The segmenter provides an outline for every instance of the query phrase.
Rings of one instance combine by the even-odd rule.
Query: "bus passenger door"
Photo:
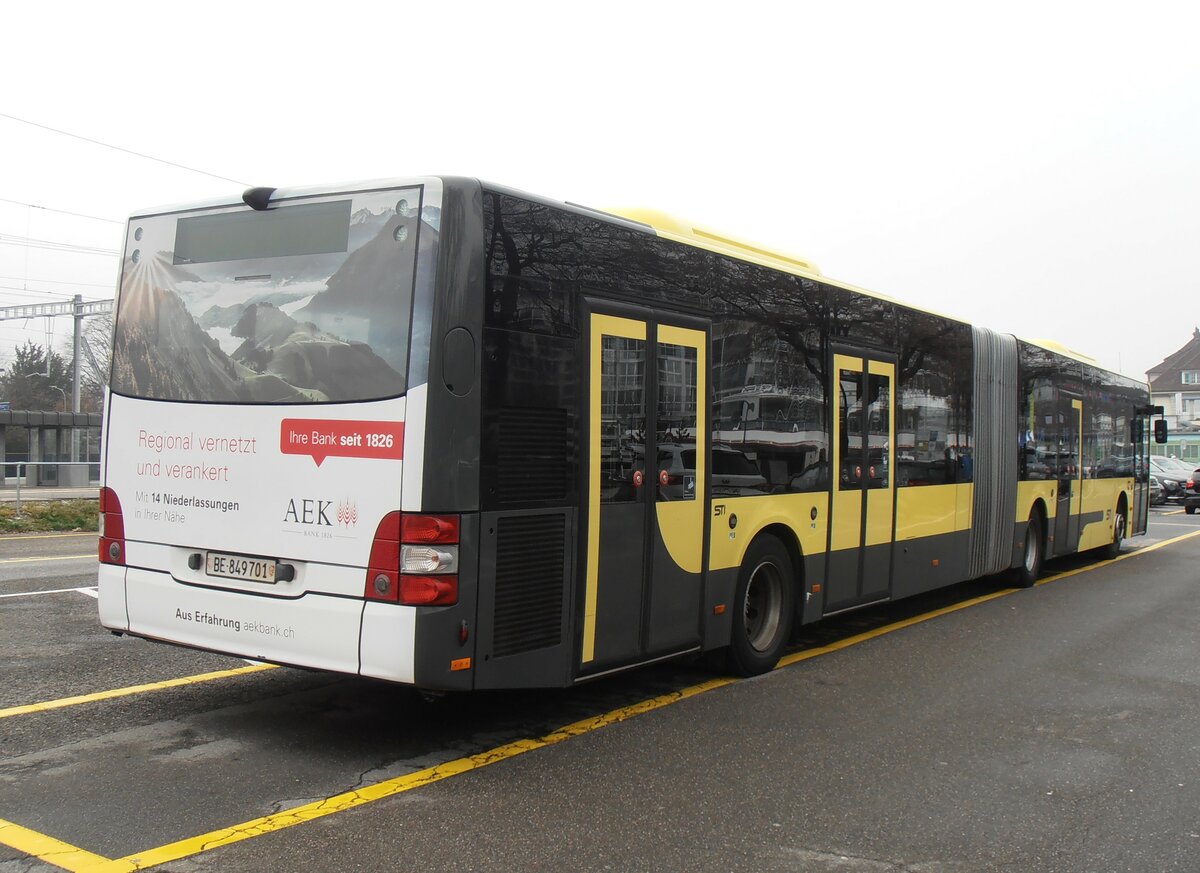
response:
[[[1136,407],[1130,426],[1130,435],[1133,452],[1134,504],[1131,522],[1131,534],[1136,535],[1144,534],[1147,530],[1149,499],[1149,445],[1153,407]]]
[[[1053,542],[1051,554],[1060,555],[1075,551],[1079,543],[1082,502],[1082,406],[1081,400],[1062,395],[1059,401],[1059,426],[1058,479],[1056,515],[1053,530]]]
[[[833,489],[826,613],[890,597],[895,495],[894,468],[894,429],[895,363],[867,357],[834,354],[832,397],[839,408],[833,422]]]
[[[593,311],[589,319],[589,382],[586,398],[587,455],[585,488],[586,528],[582,568],[584,573],[581,669],[589,673],[699,646],[708,445],[706,368],[707,331],[701,324],[669,323],[650,317],[627,317]]]

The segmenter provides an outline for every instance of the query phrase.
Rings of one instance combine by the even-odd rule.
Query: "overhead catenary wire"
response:
[[[55,208],[32,204],[6,198],[0,197],[0,202],[7,203],[24,207],[58,213],[75,217],[115,224],[120,225],[124,225],[123,221],[84,214]]]
[[[106,148],[187,171],[203,175],[238,185],[249,187],[249,183],[233,179],[185,165],[103,142],[95,139],[66,131],[5,113],[0,112],[0,117],[76,139]]]
[[[76,286],[94,287],[111,288],[113,283],[100,283],[82,282],[63,280],[50,280],[19,276],[6,276],[0,275],[0,280],[29,282],[40,284],[54,284]],[[40,293],[57,293],[48,291]],[[24,288],[20,290],[33,290]]]
[[[0,233],[0,244],[67,252],[116,256],[120,254],[117,250],[59,242],[52,240],[44,240],[33,238],[16,236]]]

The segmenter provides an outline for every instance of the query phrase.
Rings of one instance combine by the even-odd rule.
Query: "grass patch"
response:
[[[0,533],[55,531],[96,531],[98,527],[98,500],[79,499],[54,501],[31,501],[23,500],[21,512],[17,513],[15,503],[0,503]]]

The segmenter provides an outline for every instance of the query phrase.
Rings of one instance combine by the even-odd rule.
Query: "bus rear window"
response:
[[[177,223],[174,256],[175,265],[345,252],[348,246],[351,209],[350,199],[331,202],[301,205],[258,211],[228,213],[180,218]]]
[[[241,206],[184,215],[165,215],[134,219],[130,225],[114,334],[112,389],[117,393],[151,399],[225,403],[349,402],[396,396],[405,391],[414,283],[431,280],[432,253],[439,233],[439,209],[422,205],[422,188],[411,187],[285,203],[260,213]]]

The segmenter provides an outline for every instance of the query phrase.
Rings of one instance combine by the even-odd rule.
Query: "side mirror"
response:
[[[1168,439],[1168,426],[1166,420],[1161,418],[1154,421],[1154,438],[1156,443],[1161,444],[1167,443]]]

